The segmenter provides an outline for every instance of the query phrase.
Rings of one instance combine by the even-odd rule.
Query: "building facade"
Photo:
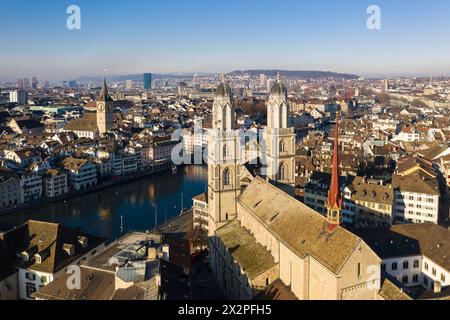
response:
[[[295,137],[294,128],[290,127],[289,116],[290,113],[286,87],[281,82],[279,77],[271,89],[268,102],[267,113],[267,126],[264,139],[266,145],[265,156],[265,160],[266,170],[265,175],[271,180],[289,193],[293,195],[295,190]]]

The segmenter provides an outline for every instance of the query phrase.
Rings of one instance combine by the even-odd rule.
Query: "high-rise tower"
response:
[[[267,128],[265,132],[265,142],[266,146],[265,155],[265,175],[276,185],[292,195],[294,195],[295,187],[295,132],[293,127],[290,127],[289,116],[290,111],[287,94],[287,89],[281,81],[278,74],[277,79],[270,91],[267,109]]]
[[[103,81],[101,94],[96,104],[97,108],[97,126],[100,134],[104,134],[111,130],[114,125],[114,121],[113,106],[111,97],[109,96],[107,86],[105,78]]]
[[[339,175],[339,153],[338,155],[339,147],[339,113],[337,113],[336,118],[336,123],[334,143],[334,149],[332,165],[332,178],[328,198],[328,200],[326,204],[327,212],[328,229],[331,233],[337,227],[341,224],[341,220],[342,218],[341,213],[343,201],[342,195],[340,190]]]

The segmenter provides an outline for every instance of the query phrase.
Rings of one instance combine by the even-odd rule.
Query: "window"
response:
[[[424,277],[424,281],[423,281],[425,286],[428,286],[429,282],[428,278],[426,277]]]
[[[404,261],[403,264],[403,269],[409,269],[409,262],[408,261]]]
[[[403,276],[402,281],[403,284],[408,284],[409,280],[409,277],[407,276]]]
[[[223,177],[223,185],[226,186],[230,186],[231,184],[231,178],[230,171],[228,168],[224,170]]]
[[[223,148],[223,157],[226,158],[229,156],[229,150],[227,145],[225,144]]]
[[[282,180],[281,181],[286,179],[286,168],[285,164],[282,163],[279,167],[278,178],[278,180]]]
[[[429,267],[428,263],[425,263],[424,266],[425,270],[428,270],[429,268]]]
[[[41,278],[41,283],[46,284],[48,279],[47,280],[47,276],[41,276],[40,280]]]
[[[419,260],[414,260],[413,267],[415,268],[419,268]]]
[[[444,274],[441,274],[441,282],[444,283],[446,282],[446,278]]]
[[[280,141],[279,147],[280,151],[280,152],[284,152],[285,150],[285,145],[284,141]]]
[[[437,272],[435,268],[432,268],[432,272],[433,276],[436,276]]]
[[[358,277],[359,279],[361,276],[361,263],[358,263],[357,271]]]
[[[381,270],[384,271],[386,270],[386,265],[387,264],[383,263],[381,265]]]
[[[26,294],[28,298],[31,298],[31,295],[36,292],[36,286],[34,284],[30,283],[26,283]]]
[[[36,275],[33,273],[29,273],[28,271],[25,276],[27,280],[35,281],[36,279]]]
[[[398,266],[396,262],[394,262],[393,264],[392,262],[391,269],[391,270],[396,271],[398,268]]]
[[[419,281],[419,275],[418,274],[414,274],[413,277],[413,281],[412,279],[413,283],[418,283]]]

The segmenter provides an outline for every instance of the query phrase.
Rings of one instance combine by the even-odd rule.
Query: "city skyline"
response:
[[[272,0],[239,2],[230,0],[225,8],[221,3],[204,0],[194,2],[166,1],[134,1],[130,3],[99,1],[93,3],[82,0],[75,3],[71,1],[42,1],[37,4],[31,1],[22,0],[3,4],[4,10],[9,13],[0,24],[9,31],[3,35],[9,49],[0,54],[0,81],[14,81],[19,78],[35,76],[53,81],[100,75],[104,68],[111,75],[151,72],[156,73],[217,73],[248,69],[314,70],[356,74],[367,77],[402,76],[450,76],[450,63],[446,57],[450,44],[443,40],[450,29],[450,22],[444,17],[450,8],[448,1],[435,1],[431,7],[423,1],[410,1],[407,6],[401,1],[340,1],[335,3],[287,1],[280,4]],[[74,4],[81,8],[81,30],[66,29],[67,7]],[[369,30],[366,24],[368,7],[374,4],[381,8],[381,30]]]

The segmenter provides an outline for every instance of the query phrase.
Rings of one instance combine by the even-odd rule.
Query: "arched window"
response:
[[[230,154],[229,149],[227,144],[226,143],[223,147],[223,157],[225,160],[228,156],[229,157]]]
[[[286,151],[285,146],[285,144],[283,140],[281,140],[279,144],[280,153],[281,152],[282,152]]]
[[[231,184],[231,177],[230,168],[229,170],[228,168],[224,170],[223,175],[223,185],[226,186],[230,186]]]
[[[283,163],[279,166],[278,175],[278,180],[280,180],[281,181],[286,179],[287,174],[286,173],[286,169],[287,171],[285,164]]]

